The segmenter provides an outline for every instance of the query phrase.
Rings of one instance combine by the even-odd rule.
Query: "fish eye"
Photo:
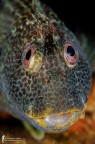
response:
[[[68,46],[67,49],[67,53],[71,56],[73,57],[75,55],[75,51],[73,47],[72,46]]]
[[[29,60],[31,57],[31,48],[26,54],[26,60]]]
[[[71,43],[66,43],[64,46],[64,58],[68,66],[72,68],[77,64],[78,60],[78,50],[74,48],[74,45],[73,47]]]
[[[31,47],[27,47],[22,54],[22,59],[21,59],[23,67],[24,67],[24,69],[32,74],[37,74],[37,73],[40,69],[42,65],[43,58],[43,54],[40,52],[35,50],[37,49],[33,46],[29,46]]]

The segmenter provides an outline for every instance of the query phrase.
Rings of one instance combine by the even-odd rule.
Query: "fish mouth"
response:
[[[83,112],[77,111],[75,112],[70,112],[62,114],[58,114],[52,115],[37,119],[35,119],[35,121],[40,127],[44,128],[45,131],[48,132],[52,133],[61,132],[66,130],[73,124],[78,120],[82,113]]]

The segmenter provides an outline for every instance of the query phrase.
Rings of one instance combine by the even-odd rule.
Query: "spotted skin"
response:
[[[91,76],[90,67],[86,59],[80,49],[80,46],[78,41],[74,35],[64,24],[50,8],[43,4],[38,1],[34,1],[30,0],[25,0],[21,1],[17,0],[11,1],[12,0],[7,0],[4,7],[2,12],[0,18],[2,18],[2,22],[0,22],[0,25],[5,22],[8,25],[3,25],[3,33],[1,30],[0,34],[2,37],[0,41],[0,88],[3,94],[3,98],[6,99],[7,103],[12,111],[16,113],[20,118],[25,120],[32,124],[36,127],[48,132],[49,131],[48,127],[42,126],[35,122],[35,118],[38,119],[49,115],[53,115],[63,113],[70,111],[80,110],[80,111],[84,109],[86,105],[91,85]],[[29,71],[25,70],[22,63],[22,59],[23,51],[29,46],[33,46],[36,52],[42,54],[42,62],[41,67],[38,72],[33,74]],[[64,44],[67,42],[71,43],[78,52],[79,59],[77,64],[72,69],[68,66],[64,58]],[[2,16],[7,18],[3,20]],[[65,131],[62,128],[61,131]],[[9,14],[10,18],[7,17]],[[37,56],[40,57],[40,55]]]

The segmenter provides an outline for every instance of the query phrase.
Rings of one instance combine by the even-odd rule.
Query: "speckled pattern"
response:
[[[37,1],[37,4],[33,5],[32,0],[26,1],[28,0],[13,0],[15,1],[8,0],[8,3],[7,0],[5,6],[6,12],[5,10],[4,16],[6,16],[4,20],[7,24],[5,31],[4,29],[5,34],[2,39],[3,39],[0,44],[1,49],[0,50],[0,83],[2,91],[3,91],[4,97],[8,102],[10,107],[12,107],[12,112],[15,108],[19,111],[26,117],[28,116],[25,114],[31,114],[35,118],[44,117],[48,115],[56,114],[69,111],[69,110],[76,109],[80,110],[84,109],[87,102],[90,89],[91,85],[91,74],[89,65],[86,59],[82,53],[81,54],[79,43],[74,35],[70,30],[66,28],[64,24],[56,15],[52,10],[45,5]],[[43,59],[41,67],[37,73],[33,74],[30,72],[25,70],[23,66],[21,60],[23,55],[23,51],[29,46],[34,46],[36,53],[39,52],[43,55]],[[78,55],[79,57],[78,62],[75,67],[71,68],[67,65],[64,56],[64,44],[67,42],[72,43],[74,49],[78,51]],[[9,14],[10,18],[7,18]],[[0,22],[0,25],[2,25],[2,22]]]

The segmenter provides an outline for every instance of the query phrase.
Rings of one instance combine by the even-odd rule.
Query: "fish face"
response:
[[[89,66],[85,59],[80,55],[78,51],[74,59],[74,63],[72,62],[73,63],[68,62],[68,59],[66,59],[66,55],[65,46],[70,46],[70,42],[62,47],[64,48],[59,50],[57,49],[56,48],[53,54],[51,54],[43,56],[43,60],[42,61],[43,63],[38,73],[36,74],[32,77],[34,88],[32,92],[35,93],[29,97],[27,98],[32,98],[32,102],[31,100],[27,105],[26,101],[24,105],[25,107],[25,112],[30,119],[34,119],[35,123],[45,128],[46,131],[53,132],[58,132],[63,131],[69,127],[74,123],[77,121],[84,111],[87,102],[88,92],[89,94],[90,84],[89,79],[91,79],[90,75]],[[75,56],[75,51],[74,54]]]
[[[32,39],[31,43],[24,44],[22,49],[16,47],[15,51],[11,51],[11,55],[14,59],[11,64],[9,60],[12,58],[7,59],[6,71],[5,76],[7,80],[5,85],[7,93],[7,97],[13,107],[17,107],[17,109],[23,113],[26,118],[27,116],[29,120],[35,122],[35,126],[41,128],[45,131],[50,132],[60,132],[65,130],[78,120],[85,108],[87,101],[91,85],[91,74],[89,65],[86,59],[80,50],[80,47],[78,42],[74,35],[66,28],[57,28],[60,27],[49,23],[41,26],[41,29],[38,25],[33,33],[36,33],[35,38],[36,39]]]

